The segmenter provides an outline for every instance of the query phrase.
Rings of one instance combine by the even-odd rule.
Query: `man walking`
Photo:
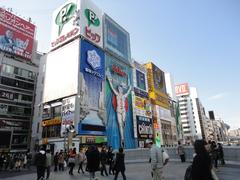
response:
[[[167,164],[168,160],[167,158],[164,162],[163,152],[161,148],[157,147],[155,143],[151,142],[149,143],[151,148],[150,150],[151,166],[152,170],[153,180],[161,180],[165,179],[163,177],[163,166]]]
[[[50,175],[51,165],[52,160],[52,156],[50,152],[50,150],[45,151],[47,152],[46,155],[46,168],[47,174],[46,179],[48,180]]]
[[[41,148],[39,152],[40,153],[37,153],[35,158],[35,162],[37,169],[37,180],[43,180],[44,178],[45,169],[46,161],[46,154],[43,148]]]
[[[180,141],[178,141],[177,154],[180,156],[182,164],[184,161],[185,163],[185,154],[184,147],[182,146]]]

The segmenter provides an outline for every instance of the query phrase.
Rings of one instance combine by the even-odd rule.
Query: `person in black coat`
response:
[[[110,147],[109,146],[107,155],[108,157],[109,170],[109,174],[114,174],[113,165],[113,161],[114,155],[112,147]]]
[[[101,175],[104,176],[103,172],[105,172],[105,175],[108,176],[108,174],[106,168],[107,161],[108,157],[107,159],[107,153],[104,146],[103,148],[102,146],[101,154],[100,155],[101,169]]]
[[[86,153],[87,159],[87,171],[89,171],[90,175],[90,180],[96,179],[95,178],[95,172],[98,171],[99,171],[100,159],[100,154],[96,146],[91,146],[88,148],[88,152]]]
[[[211,163],[211,159],[205,147],[207,144],[204,140],[196,140],[194,144],[194,148],[196,153],[196,155],[193,160],[192,169],[192,180],[213,180],[211,172],[212,167]]]
[[[123,152],[123,148],[119,148],[119,152],[116,154],[116,158],[114,166],[114,170],[116,171],[114,180],[117,180],[119,172],[121,172],[123,179],[124,180],[126,180],[125,171],[125,161],[124,163],[125,154]]]
[[[37,180],[43,180],[44,178],[45,171],[46,159],[46,154],[44,149],[42,147],[39,152],[39,153],[36,154],[35,159],[35,164],[37,168]]]

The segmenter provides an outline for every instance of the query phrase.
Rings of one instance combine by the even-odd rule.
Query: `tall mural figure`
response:
[[[117,91],[113,86],[112,80],[113,82],[113,80],[110,74],[109,72],[107,75],[107,77],[110,87],[112,90],[115,96],[116,97],[112,100],[117,102],[113,102],[114,108],[117,114],[117,118],[120,135],[120,143],[123,148],[124,146],[124,131],[126,118],[126,114],[128,110],[128,102],[127,98],[131,90],[131,87],[128,79],[128,89],[126,93],[124,95],[123,91],[123,87],[124,86],[120,85],[117,87]]]

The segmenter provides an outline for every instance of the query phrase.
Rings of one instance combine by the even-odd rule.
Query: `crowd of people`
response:
[[[92,145],[87,148],[80,148],[79,152],[76,151],[76,148],[70,149],[67,153],[62,150],[60,152],[56,152],[53,158],[49,150],[45,151],[42,147],[35,157],[35,162],[37,169],[37,180],[41,180],[45,178],[49,180],[50,174],[51,163],[53,160],[54,167],[54,171],[64,171],[68,168],[68,175],[74,175],[73,171],[76,166],[78,174],[85,174],[85,171],[89,173],[90,180],[97,180],[95,173],[99,170],[102,176],[114,175],[114,180],[117,180],[120,171],[124,180],[126,180],[125,171],[124,152],[123,148],[119,148],[119,151],[115,154],[111,147],[104,147],[99,148],[93,145]]]
[[[0,171],[20,171],[25,169],[29,169],[32,161],[32,157],[31,153],[27,152],[28,153],[0,153]]]

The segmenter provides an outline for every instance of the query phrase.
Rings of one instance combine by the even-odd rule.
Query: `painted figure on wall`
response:
[[[125,126],[126,116],[128,109],[128,103],[127,98],[131,90],[131,87],[128,83],[128,89],[126,93],[124,95],[123,90],[123,86],[121,85],[118,86],[117,91],[113,86],[112,80],[113,82],[113,80],[110,74],[110,72],[107,76],[107,78],[109,82],[111,88],[115,96],[115,98],[113,98],[113,105],[115,110],[117,114],[118,128],[119,126],[120,136],[120,142],[122,147],[124,147],[124,130]]]

